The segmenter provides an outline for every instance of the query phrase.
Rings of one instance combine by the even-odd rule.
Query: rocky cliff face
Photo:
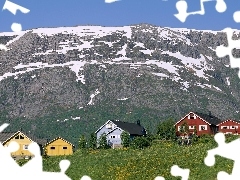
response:
[[[0,43],[6,44],[8,51],[0,50],[0,108],[2,121],[8,119],[16,125],[23,121],[25,125],[31,122],[31,126],[26,126],[30,130],[37,119],[45,119],[49,117],[55,122],[59,114],[63,114],[70,118],[72,111],[85,117],[80,122],[84,122],[89,127],[92,121],[92,130],[98,127],[109,118],[106,114],[116,113],[118,118],[135,121],[134,117],[128,118],[129,113],[135,112],[146,124],[152,117],[155,124],[161,119],[171,116],[177,119],[182,117],[189,111],[211,112],[222,119],[231,118],[238,119],[239,103],[240,99],[239,92],[239,79],[237,75],[237,69],[231,69],[229,65],[229,57],[217,58],[215,51],[216,47],[222,44],[227,45],[227,39],[226,34],[222,32],[167,28],[144,24],[118,27],[83,26],[75,27],[45,28],[29,30],[18,33],[0,33]],[[99,114],[94,117],[88,114],[98,107],[99,113],[105,109],[106,113]],[[233,38],[237,39],[240,31],[236,31]],[[239,51],[234,49],[234,56],[238,57]],[[153,116],[145,114],[153,111]],[[44,123],[40,123],[39,128]]]

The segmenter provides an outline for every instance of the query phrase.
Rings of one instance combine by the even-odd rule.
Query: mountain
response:
[[[161,121],[171,117],[178,120],[190,111],[209,112],[222,119],[230,118],[239,119],[240,86],[237,69],[230,68],[230,62],[228,57],[218,58],[215,51],[216,47],[222,44],[227,45],[227,35],[222,32],[207,30],[200,30],[159,27],[148,24],[140,24],[131,26],[117,27],[85,26],[50,28],[41,28],[17,32],[8,32],[0,33],[0,44],[7,45],[7,51],[0,50],[0,122],[10,122],[9,131],[23,129],[31,132],[39,137],[52,138],[59,135],[76,142],[81,134],[87,134],[96,131],[101,125],[109,119],[118,119],[123,121],[134,122],[138,120],[150,131],[155,131],[156,125]],[[240,30],[235,30],[233,39],[237,39],[240,34]],[[236,48],[233,53],[235,57],[240,57],[239,52]]]

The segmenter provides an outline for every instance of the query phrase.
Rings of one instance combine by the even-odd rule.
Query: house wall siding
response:
[[[64,155],[72,155],[73,153],[73,149],[72,145],[71,145],[63,140],[61,139],[57,139],[46,146],[47,151],[47,155],[51,156]],[[51,147],[55,148],[56,149],[51,149]],[[64,147],[68,148],[66,149],[62,148]]]
[[[7,147],[5,146],[7,146],[13,141],[17,142],[19,145],[19,149],[15,152],[11,153],[11,155],[16,157],[19,156],[33,156],[33,154],[29,152],[29,151],[24,148],[25,145],[27,145],[31,144],[32,141],[29,140],[26,135],[22,134],[23,133],[19,133],[17,134],[5,143],[4,144],[3,146]],[[18,136],[19,135],[20,135],[24,137],[24,139],[16,139],[14,138]]]
[[[219,132],[225,133],[228,134],[228,133],[231,134],[240,134],[240,124],[237,123],[233,121],[227,121],[222,124],[218,126],[220,127],[218,128]],[[232,126],[236,127],[236,129],[232,128]],[[223,129],[223,127],[227,127],[227,129]]]
[[[107,135],[107,141],[108,141],[110,145],[115,144],[121,145],[121,141],[122,143],[121,138],[121,134],[123,131],[119,129],[115,129],[115,130]],[[115,138],[112,137],[115,136]]]
[[[184,122],[188,122],[186,123],[190,126],[196,126],[197,133],[198,137],[199,135],[208,134],[214,134],[214,131],[213,133],[211,129],[213,129],[209,127],[211,126],[209,125],[198,117],[196,115],[196,119],[188,119],[188,116],[186,117],[181,121],[175,125],[175,128],[178,136],[179,135],[181,134],[178,129],[178,127],[182,125]],[[206,130],[201,130],[200,127],[201,125],[205,125],[206,126]],[[189,127],[189,132],[192,133],[194,132],[194,129],[190,129]]]
[[[102,134],[105,133],[106,133],[106,134],[114,129],[115,128],[107,128],[106,125],[101,128],[103,129],[99,129],[101,130],[97,132],[97,139],[99,139]],[[110,123],[111,123],[111,122],[110,121]]]

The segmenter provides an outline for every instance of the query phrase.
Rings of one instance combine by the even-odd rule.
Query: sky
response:
[[[236,23],[233,19],[233,12],[240,10],[240,0],[225,0],[228,9],[223,13],[217,12],[215,8],[216,1],[206,2],[204,3],[205,11],[205,15],[190,15],[183,24],[173,15],[177,13],[176,4],[177,0],[122,0],[111,3],[107,3],[103,0],[8,0],[29,9],[29,13],[25,14],[17,10],[16,16],[7,10],[2,10],[0,14],[0,32],[12,32],[11,27],[12,23],[21,23],[23,30],[33,29],[43,27],[57,27],[70,26],[89,25],[112,26],[127,26],[142,23],[146,23],[162,27],[183,28],[206,30],[222,30],[227,27],[230,27],[236,29],[240,29],[240,23]],[[186,0],[188,4],[188,12],[192,12],[200,10],[200,0]],[[5,0],[0,0],[0,7],[3,7]]]

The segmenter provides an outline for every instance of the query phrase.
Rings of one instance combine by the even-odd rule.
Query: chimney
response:
[[[140,125],[140,120],[137,120],[137,125],[141,126]]]
[[[211,116],[211,111],[209,111],[209,115],[211,118],[212,114]]]

